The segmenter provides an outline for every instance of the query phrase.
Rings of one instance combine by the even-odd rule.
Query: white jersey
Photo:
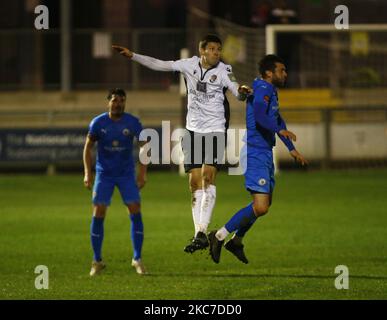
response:
[[[191,58],[174,61],[162,61],[154,58],[143,56],[135,53],[132,59],[151,69],[161,71],[177,71],[183,74],[187,86],[188,100],[187,108],[186,129],[199,133],[220,132],[225,132],[228,126],[230,113],[228,100],[225,95],[227,88],[238,98],[238,84],[232,72],[231,66],[220,62],[215,66],[207,70],[202,68],[200,62],[200,58],[196,56]]]

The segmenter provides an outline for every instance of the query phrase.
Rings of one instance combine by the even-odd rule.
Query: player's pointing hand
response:
[[[116,45],[112,45],[112,48],[120,54],[130,59],[133,57],[133,52],[131,52],[128,48],[121,46]]]

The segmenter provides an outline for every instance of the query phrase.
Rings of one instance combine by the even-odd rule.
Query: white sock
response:
[[[223,227],[219,229],[215,235],[215,236],[219,241],[223,241],[227,236],[229,233],[225,227]]]
[[[199,230],[200,216],[201,206],[203,195],[203,190],[199,189],[201,190],[196,190],[192,195],[192,212],[193,220],[195,228],[195,236]]]
[[[211,220],[213,209],[215,205],[216,197],[216,186],[214,185],[210,185],[205,189],[204,189],[202,201],[201,205],[200,218],[199,227],[199,231],[206,233]]]

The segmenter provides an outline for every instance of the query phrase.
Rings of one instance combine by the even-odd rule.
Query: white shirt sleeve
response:
[[[134,53],[133,54],[132,60],[137,62],[144,66],[156,71],[178,71],[173,67],[174,63],[174,61],[165,61],[161,60],[151,57]]]
[[[223,86],[228,88],[233,94],[234,96],[238,98],[239,96],[238,90],[239,86],[239,84],[236,79],[233,73],[232,72],[231,66],[227,66],[223,73]]]
[[[177,71],[183,73],[183,74],[189,71],[188,69],[198,62],[198,58],[194,56],[190,58],[173,61],[173,67],[174,71]]]

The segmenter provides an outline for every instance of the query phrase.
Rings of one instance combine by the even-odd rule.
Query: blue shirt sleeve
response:
[[[89,129],[88,134],[93,140],[97,141],[99,139],[99,135],[98,124],[96,120],[94,120],[96,119],[92,120],[89,126]]]
[[[289,152],[295,149],[295,148],[291,140],[287,138],[286,138],[281,135],[277,133],[278,136],[281,140],[286,146],[288,148]],[[287,130],[286,124],[282,117],[279,115],[278,114],[279,124],[280,130]]]
[[[136,119],[134,122],[133,128],[134,130],[134,134],[137,139],[138,141],[139,139],[140,134],[143,129],[143,127],[140,121],[138,120],[140,119]]]
[[[270,97],[272,93],[270,90],[265,89],[259,86],[254,92],[253,108],[254,112],[255,121],[260,125],[266,129],[272,131],[270,132],[276,133],[281,130],[277,123],[277,118],[273,116],[270,116],[268,111],[269,105]]]

